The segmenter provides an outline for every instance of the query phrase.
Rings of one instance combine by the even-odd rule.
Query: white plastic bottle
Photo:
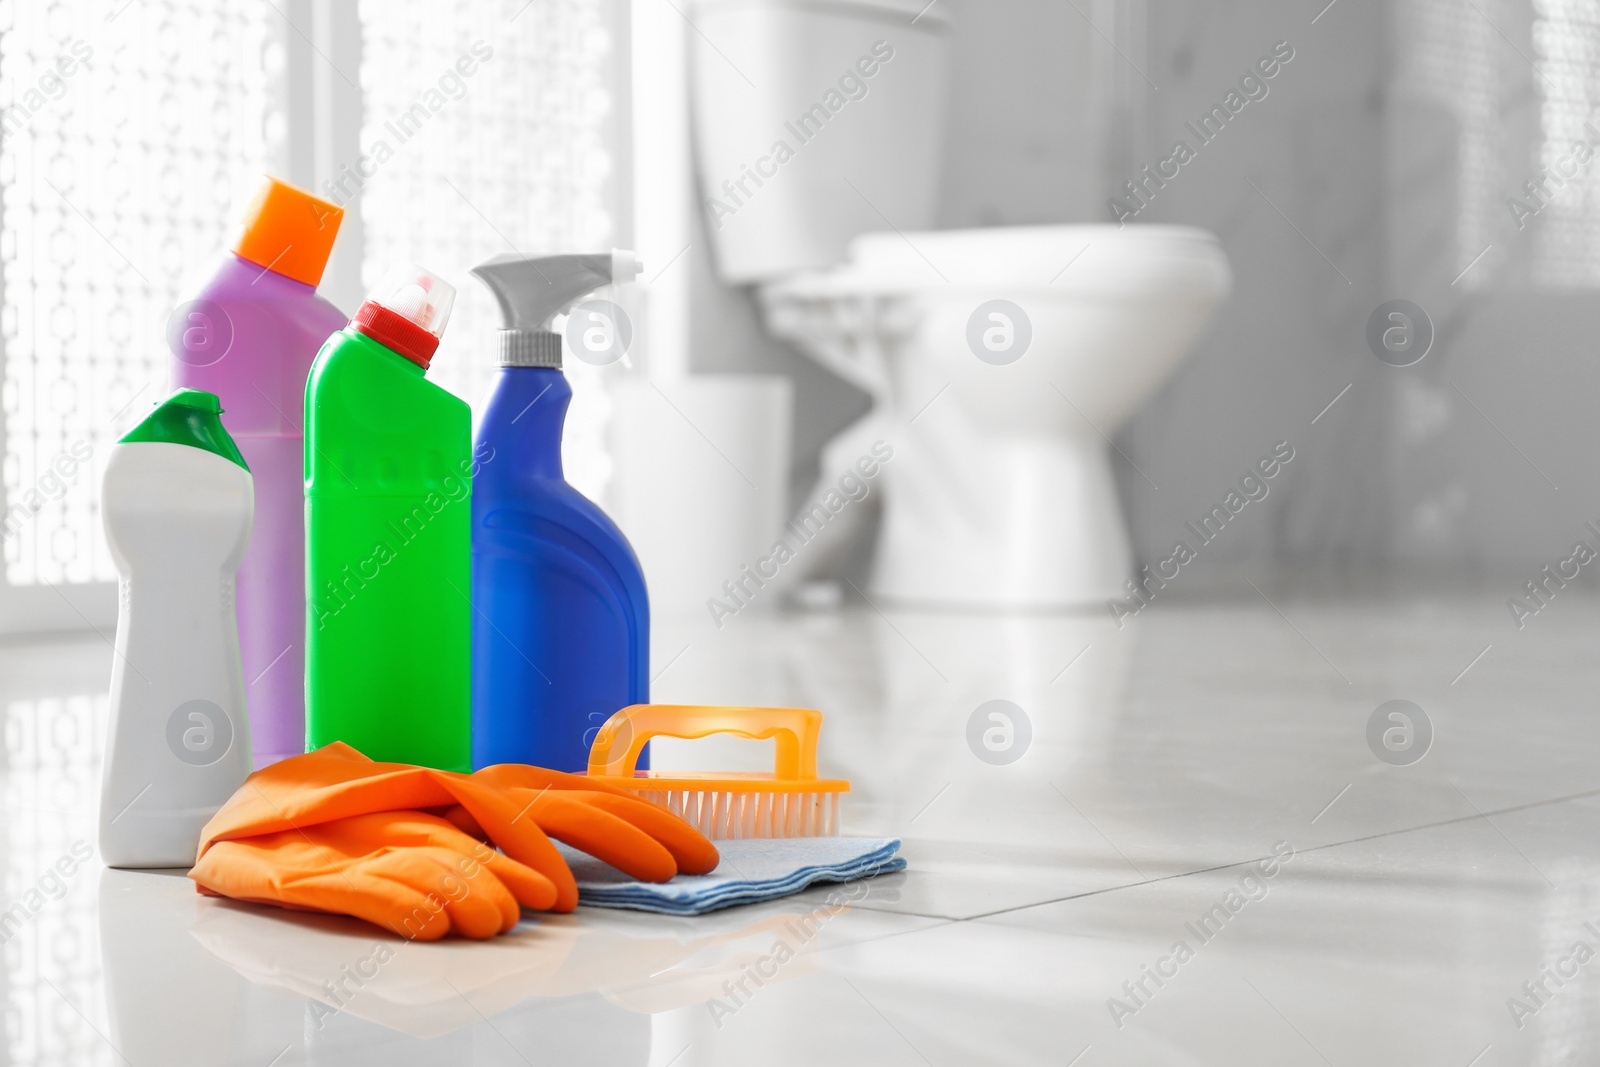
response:
[[[119,610],[102,781],[99,834],[101,857],[112,867],[187,867],[193,865],[201,828],[244,781],[252,766],[234,599],[235,575],[250,540],[254,508],[253,478],[222,424],[216,394],[181,388],[113,447],[104,478],[103,512],[110,549],[120,575]]]

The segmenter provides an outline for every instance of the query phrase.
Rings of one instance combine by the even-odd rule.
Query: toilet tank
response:
[[[933,227],[946,94],[949,21],[935,5],[923,0],[701,0],[690,8],[690,76],[699,194],[719,276],[728,283],[758,283],[803,270],[829,267],[844,261],[847,243],[856,235],[873,230],[924,230]]]

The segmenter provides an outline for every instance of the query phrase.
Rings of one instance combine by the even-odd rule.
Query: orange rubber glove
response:
[[[408,809],[441,809],[469,833],[480,833],[515,859],[544,875],[557,890],[549,910],[570,911],[577,905],[577,886],[550,835],[589,853],[640,880],[667,881],[677,872],[704,873],[716,868],[719,858],[715,846],[685,821],[652,803],[580,776],[520,765],[499,765],[468,775],[406,765],[374,762],[342,742],[256,771],[202,831],[201,858],[219,842],[307,827],[357,814]]]
[[[468,833],[487,839],[518,860],[546,874],[556,886],[557,900],[551,911],[570,912],[578,903],[577,887],[563,858],[550,841],[551,837],[590,854],[643,881],[666,882],[679,872],[701,874],[714,870],[720,859],[714,845],[686,822],[666,809],[618,791],[574,787],[571,783],[519,786],[504,784],[512,775],[496,780],[490,771],[505,770],[519,772],[514,778],[537,783],[552,775],[589,785],[582,777],[517,765],[502,765],[470,775],[447,776],[442,784],[460,804],[444,815]]]
[[[410,810],[371,813],[237,840],[220,841],[205,851],[189,875],[203,892],[243,900],[360,917],[412,940],[433,941],[452,931],[468,938],[490,938],[517,925],[523,907],[546,910],[556,902],[556,888],[546,877],[470,837],[443,818]]]

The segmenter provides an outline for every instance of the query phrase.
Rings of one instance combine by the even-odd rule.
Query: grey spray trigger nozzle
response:
[[[633,251],[616,250],[606,253],[535,256],[510,253],[498,255],[472,268],[471,273],[485,283],[493,295],[503,317],[498,343],[498,361],[503,366],[561,366],[561,337],[552,330],[553,320],[579,299],[608,284],[630,282],[640,274],[641,266]]]

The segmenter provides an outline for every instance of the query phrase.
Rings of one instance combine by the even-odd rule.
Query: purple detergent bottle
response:
[[[344,214],[341,208],[268,177],[248,208],[238,237],[204,281],[175,309],[167,325],[172,387],[202,389],[219,396],[231,434],[255,479],[254,534],[237,576],[236,599],[246,705],[256,767],[305,751],[304,675],[305,631],[303,432],[301,421],[308,372],[320,347],[349,318],[315,292]]]

